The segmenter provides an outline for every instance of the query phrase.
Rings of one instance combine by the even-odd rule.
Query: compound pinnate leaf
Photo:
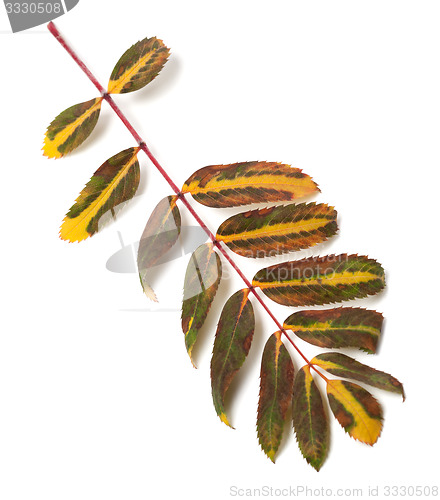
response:
[[[326,240],[337,232],[336,214],[334,208],[324,204],[304,204],[281,206],[249,211],[232,216],[220,225],[216,236],[218,240],[223,241],[233,252],[246,257],[266,257],[311,247]]]
[[[211,242],[200,246],[193,253],[188,264],[185,276],[184,287],[184,293],[182,307],[182,329],[185,335],[185,342],[187,351],[194,366],[195,366],[192,358],[192,350],[197,338],[198,332],[204,323],[219,285],[222,273],[222,267],[220,257],[214,250],[214,246]]]
[[[361,308],[341,307],[327,310],[309,310],[297,312],[288,317],[284,323],[284,328],[292,330],[300,338],[309,343],[320,347],[337,348],[355,347],[370,353],[375,353],[380,335],[383,321],[383,315],[375,311]]]
[[[78,197],[64,219],[60,229],[60,238],[72,242],[84,240],[98,231],[100,218],[106,213],[121,203],[131,199],[134,195],[139,185],[140,171],[137,156],[140,148],[129,148],[110,158],[99,167]]]
[[[253,286],[261,289],[263,293],[276,302],[284,305],[293,306],[319,305],[337,302],[374,295],[384,288],[385,284],[384,270],[378,262],[365,256],[341,254],[322,257],[312,257],[301,260],[283,263],[265,268],[257,272],[252,281]]]
[[[389,374],[375,369],[361,363],[346,355],[339,353],[324,353],[312,358],[311,363],[321,368],[330,373],[339,377],[352,379],[384,390],[400,394],[404,401],[405,397],[402,383]]]
[[[372,446],[377,440],[381,434],[383,415],[382,409],[379,403],[371,394],[359,385],[349,382],[341,380],[329,380],[327,383],[327,394],[331,410],[340,424],[349,435],[355,439]]]
[[[214,165],[205,167],[193,173],[183,186],[182,192],[191,194],[195,200],[204,205],[216,208],[222,208],[257,203],[288,201],[310,195],[319,191],[318,187],[311,177],[305,174],[301,170],[285,164],[269,162],[245,162],[225,165]]]
[[[162,40],[152,37],[140,41],[135,44],[122,55],[112,72],[108,87],[108,93],[113,94],[122,94],[138,90],[142,88],[152,81],[159,73],[168,59],[170,51],[163,43]]]
[[[101,97],[69,107],[57,116],[51,123],[46,131],[43,148],[43,154],[50,158],[60,158],[72,151],[84,142],[94,129],[98,120],[101,108],[102,98]]]
[[[244,289],[237,292],[228,299],[222,311],[217,329],[211,362],[211,379],[213,403],[217,414],[224,423],[230,426],[225,412],[224,401],[225,394],[233,378],[244,362],[251,346],[255,325],[255,320],[253,308],[248,296],[250,290]]]
[[[293,391],[293,407],[292,411],[293,425],[299,447],[306,461],[318,471],[324,462],[327,456],[329,445],[329,425],[321,394],[313,378],[308,365],[306,365],[296,374]]]
[[[137,259],[137,263],[140,280],[144,291],[149,299],[156,300],[154,293],[149,285],[147,275],[150,268],[157,264],[160,259],[177,241],[181,230],[181,219],[180,212],[176,204],[178,196],[169,196],[162,199],[156,206],[147,222],[141,237],[139,244]]]
[[[261,448],[270,459],[275,463],[275,456],[280,444],[283,432],[286,414],[292,403],[294,372],[293,364],[289,354],[281,339],[281,332],[276,332],[267,341],[263,352],[260,376],[260,388],[257,421],[257,432]]]

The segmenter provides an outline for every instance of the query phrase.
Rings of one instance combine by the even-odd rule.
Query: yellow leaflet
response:
[[[256,237],[263,238],[277,235],[288,234],[294,232],[312,232],[332,222],[327,218],[318,219],[314,217],[313,219],[269,225],[265,226],[265,228],[259,228],[249,231],[245,231],[234,234],[226,235],[218,234],[216,238],[226,243],[232,241],[239,240],[252,239]]]
[[[151,59],[159,57],[158,56],[157,50],[150,49],[140,58],[133,65],[128,67],[117,79],[110,79],[108,87],[108,94],[118,94],[122,92],[124,88],[124,86],[128,83],[149,63]],[[168,55],[167,51],[163,56],[163,61],[162,65],[164,64]],[[150,40],[146,40],[147,43]],[[163,44],[160,46],[163,47]]]
[[[281,284],[283,286],[297,286],[322,285],[324,281],[333,286],[340,284],[353,284],[378,279],[378,275],[367,272],[359,272],[343,271],[345,272],[325,275],[314,279],[303,278],[287,280],[283,280]],[[272,282],[261,282],[254,280],[253,285],[263,289],[280,287],[280,282],[276,281]]]
[[[133,148],[133,153],[129,160],[108,185],[102,190],[98,197],[85,208],[77,217],[72,218],[66,216],[60,229],[60,238],[72,242],[78,241],[83,241],[91,235],[87,230],[90,221],[97,215],[99,210],[103,207],[108,200],[115,189],[124,178],[130,168],[137,160],[137,155],[140,148]],[[86,192],[87,186],[78,197],[77,202]]]
[[[59,150],[59,147],[66,143],[69,139],[84,123],[88,119],[96,112],[100,110],[103,98],[96,98],[94,104],[83,113],[57,133],[54,138],[50,139],[49,134],[50,126],[44,138],[43,151],[44,155],[50,158],[60,158],[66,154]]]
[[[186,182],[182,189],[183,194],[188,192],[194,195],[194,194],[205,193],[227,189],[233,189],[242,187],[251,186],[254,188],[262,188],[278,190],[292,190],[292,188],[304,187],[306,195],[317,188],[312,189],[310,185],[310,178],[306,177],[299,179],[288,178],[288,186],[286,186],[286,178],[279,175],[263,175],[251,177],[242,176],[231,179],[223,179],[220,181],[213,180],[208,182],[204,188],[199,186],[200,180],[197,179],[193,181],[187,186]]]
[[[332,410],[338,420],[348,433],[355,439],[367,444],[372,445],[376,442],[381,433],[382,427],[382,423],[381,418],[375,418],[370,416],[365,407],[347,388],[347,385],[361,389],[367,394],[369,393],[355,384],[350,383],[339,380],[328,380],[327,385],[327,394],[332,396],[342,405],[343,410]],[[376,409],[377,401],[370,395],[368,402]],[[352,421],[349,421],[351,416]]]

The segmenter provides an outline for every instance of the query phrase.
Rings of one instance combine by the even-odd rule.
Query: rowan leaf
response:
[[[265,346],[262,357],[260,376],[260,388],[257,421],[257,432],[261,448],[270,459],[275,463],[275,457],[282,438],[286,414],[292,403],[292,393],[294,377],[294,367],[289,353],[281,340],[281,332],[278,331],[269,338]]]
[[[362,382],[371,386],[388,391],[398,393],[405,401],[405,396],[403,386],[396,378],[387,373],[375,369],[363,364],[348,356],[341,353],[324,353],[312,358],[311,363],[338,377],[347,378]]]
[[[319,470],[327,457],[329,445],[329,439],[330,433],[327,415],[325,411],[321,394],[313,378],[308,365],[304,365],[296,375],[293,390],[293,408],[292,413],[293,425],[300,450],[307,462],[317,470]]]
[[[384,288],[385,284],[384,270],[378,262],[365,256],[341,254],[321,257],[312,257],[296,261],[282,263],[262,269],[256,273],[251,284],[261,289],[263,293],[276,302],[284,305],[293,306],[319,305],[337,302],[374,295]]]
[[[331,410],[336,418],[347,433],[355,439],[372,446],[380,436],[382,429],[383,412],[381,406],[378,402],[367,390],[356,384],[347,381],[339,380],[329,380],[327,383],[327,394]]]
[[[215,251],[213,243],[207,243],[198,247],[191,257],[186,270],[184,285],[184,293],[182,307],[182,329],[185,336],[185,343],[187,351],[194,366],[194,362],[192,358],[192,350],[197,339],[198,333],[204,323],[218,288],[221,279],[222,271],[221,259]]]
[[[326,204],[303,203],[296,205],[279,206],[254,210],[234,215],[221,224],[217,231],[216,239],[224,242],[233,252],[246,257],[268,257],[287,252],[308,248],[326,240],[337,232],[337,224],[336,220],[337,212]]]
[[[80,194],[64,219],[60,229],[60,238],[72,242],[84,240],[98,231],[101,217],[121,203],[131,199],[134,195],[139,185],[140,171],[137,156],[140,148],[128,148],[113,156],[103,163],[95,173]]]
[[[159,73],[168,59],[170,51],[163,43],[162,41],[153,36],[138,42],[128,49],[121,57],[114,68],[109,80],[108,93],[113,94],[122,94],[138,90],[142,88],[152,81]]]
[[[249,162],[208,166],[198,170],[190,176],[183,186],[182,192],[191,194],[195,200],[204,205],[216,208],[230,207],[255,203],[262,203],[286,201],[304,197],[319,191],[317,184],[299,169],[291,167],[285,164],[270,162],[255,162]]]
[[[252,305],[248,297],[249,289],[243,289],[232,295],[225,304],[220,317],[215,338],[211,363],[211,379],[213,403],[216,411],[222,422],[231,427],[226,415],[224,401],[225,395],[233,378],[244,362],[251,346],[255,325],[255,319]]]
[[[177,242],[181,229],[181,219],[180,212],[176,204],[178,196],[169,196],[162,199],[157,205],[150,216],[145,227],[140,240],[138,249],[137,262],[138,270],[141,284],[147,297],[153,300],[157,300],[151,287],[148,282],[148,270],[158,263],[159,259]]]
[[[380,335],[384,316],[378,312],[361,308],[344,307],[324,310],[307,310],[297,312],[288,317],[284,323],[284,328],[291,330],[300,338],[309,343],[320,347],[337,348],[355,347],[370,353],[375,353]]]
[[[102,96],[89,101],[77,104],[66,109],[55,118],[48,127],[45,136],[42,150],[44,155],[50,158],[60,158],[74,150],[84,142],[91,133],[95,127],[99,117],[101,108]]]

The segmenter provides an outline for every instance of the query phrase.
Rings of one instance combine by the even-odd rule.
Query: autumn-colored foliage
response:
[[[399,394],[405,398],[402,384],[390,374],[372,368],[340,352],[321,353],[309,361],[293,340],[295,336],[315,346],[331,349],[350,348],[376,353],[383,321],[382,313],[358,307],[338,307],[290,312],[282,327],[265,302],[262,295],[287,307],[320,306],[362,298],[379,293],[385,286],[385,273],[381,264],[368,256],[353,254],[326,255],[286,261],[260,269],[249,282],[230,255],[229,250],[243,257],[261,258],[318,246],[336,234],[338,229],[336,209],[324,203],[288,203],[317,194],[321,190],[310,176],[287,164],[267,161],[250,161],[206,166],[195,171],[179,190],[112,99],[111,94],[125,94],[142,88],[157,76],[168,59],[169,49],[157,38],[147,38],[136,43],[124,53],[112,71],[106,92],[64,41],[54,25],[50,22],[49,29],[95,84],[102,96],[66,109],[49,124],[44,141],[43,154],[51,158],[60,158],[82,144],[94,129],[104,100],[112,107],[136,140],[137,145],[124,150],[105,161],[93,175],[67,214],[61,226],[60,238],[71,242],[84,240],[98,232],[102,216],[133,197],[139,184],[140,167],[136,156],[143,150],[174,191],[159,202],[147,222],[140,239],[137,262],[142,289],[149,299],[157,300],[150,283],[150,270],[177,241],[181,232],[180,205],[189,210],[211,240],[195,249],[189,259],[183,285],[182,323],[184,345],[194,365],[193,349],[221,283],[223,263],[228,262],[244,281],[246,287],[235,292],[226,302],[220,315],[213,345],[211,364],[211,385],[214,408],[221,421],[230,426],[225,398],[231,382],[244,363],[251,348],[255,327],[254,305],[260,304],[277,325],[277,331],[268,338],[262,354],[257,422],[257,436],[263,452],[274,462],[286,426],[287,415],[292,415],[292,424],[301,453],[309,464],[317,470],[321,468],[328,454],[330,439],[328,416],[331,411],[345,431],[356,440],[373,445],[381,434],[383,423],[383,411],[378,401],[359,383]],[[220,225],[214,236],[186,198],[189,193],[197,203],[216,209],[260,203],[265,206],[232,215]],[[295,375],[291,352],[299,354],[302,364]],[[321,378],[327,389],[327,400],[321,393],[316,378]]]

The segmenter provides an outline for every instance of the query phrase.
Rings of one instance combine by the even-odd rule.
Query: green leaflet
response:
[[[147,281],[148,270],[155,265],[159,260],[176,242],[180,234],[181,228],[181,221],[180,212],[176,204],[177,196],[168,196],[160,201],[152,213],[146,225],[140,240],[137,258],[137,262],[140,280],[144,291],[150,299],[156,300],[155,295]]]
[[[138,42],[128,49],[121,57],[114,68],[108,86],[108,93],[113,94],[122,94],[138,90],[142,88],[150,82],[157,76],[168,59],[169,53],[169,49],[163,44],[162,40],[152,37]]]
[[[320,347],[337,348],[355,347],[370,353],[375,353],[380,335],[383,321],[383,315],[375,311],[361,308],[342,307],[324,310],[308,310],[296,312],[287,318],[284,323],[284,328],[292,330],[300,339]]]
[[[294,376],[294,367],[290,356],[281,339],[281,332],[278,331],[269,338],[265,346],[262,357],[260,377],[260,389],[257,419],[257,432],[261,448],[271,460],[275,463],[275,456],[281,442],[286,414],[292,403],[292,392]]]
[[[329,373],[339,377],[352,379],[384,390],[400,394],[404,400],[405,396],[402,384],[394,377],[384,372],[375,369],[361,363],[346,355],[339,353],[324,353],[312,358],[311,363],[322,368]]]
[[[326,240],[335,234],[338,228],[336,220],[337,214],[334,208],[325,204],[303,203],[297,205],[293,204],[249,211],[232,216],[221,224],[217,231],[216,239],[224,242],[233,252],[246,257],[266,257],[311,247]]]
[[[292,415],[293,419],[293,425],[299,447],[306,461],[318,471],[324,462],[327,456],[329,445],[329,437],[330,433],[328,420],[320,392],[311,374],[309,366],[305,365],[296,375],[294,384],[293,393],[294,394]]]
[[[237,292],[228,299],[222,311],[217,329],[211,362],[211,379],[213,403],[217,414],[224,423],[230,426],[225,412],[224,401],[225,394],[233,378],[244,362],[251,346],[255,325],[255,320],[253,308],[248,296],[250,290],[244,289]]]
[[[378,293],[385,285],[384,270],[378,262],[365,256],[341,254],[322,257],[312,257],[305,259],[291,262],[287,262],[265,268],[257,272],[252,281],[253,287],[259,287],[263,293],[276,302],[284,305],[293,306],[319,305],[364,297]]]
[[[198,247],[191,257],[186,270],[184,286],[184,294],[182,306],[182,329],[185,335],[185,342],[187,351],[194,366],[195,366],[191,355],[193,347],[197,338],[198,332],[204,323],[219,285],[221,279],[222,271],[221,261],[219,255],[214,251],[214,247],[212,243],[208,243]]]

